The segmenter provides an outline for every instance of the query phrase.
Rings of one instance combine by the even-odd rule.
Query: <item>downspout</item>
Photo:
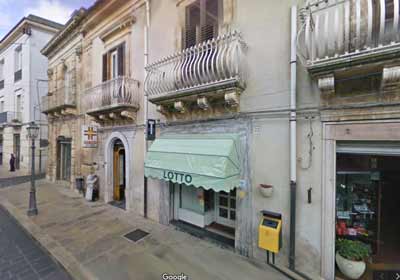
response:
[[[297,35],[297,10],[296,6],[292,6],[291,11],[291,54],[290,63],[291,69],[290,80],[290,231],[289,254],[289,269],[295,270],[295,248],[296,226],[296,196],[297,178],[296,174],[297,168],[296,143],[297,131],[296,99],[297,61],[296,39]]]
[[[144,30],[144,81],[146,81],[148,73],[146,69],[149,59],[149,38],[150,16],[150,0],[145,0],[146,20]],[[145,161],[146,157],[148,148],[147,137],[147,131],[148,109],[148,102],[147,87],[145,82],[144,85],[144,140],[144,148],[143,150],[144,152],[143,158]],[[144,175],[144,217],[147,218],[147,179]]]

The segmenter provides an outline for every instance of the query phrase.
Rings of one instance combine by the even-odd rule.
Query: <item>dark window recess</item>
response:
[[[40,147],[48,147],[49,145],[49,141],[46,139],[40,139]]]
[[[215,38],[218,34],[218,27],[222,17],[222,0],[198,0],[186,7],[186,20],[184,32],[183,37],[184,39],[183,44],[184,48],[188,48],[195,45],[208,40]]]
[[[16,82],[22,79],[22,70],[19,70],[15,72],[14,75],[14,82]]]
[[[230,212],[230,219],[232,220],[236,220],[236,212],[232,210]]]
[[[103,75],[102,73],[102,78],[103,82],[108,80],[108,66],[107,68],[108,60],[108,54],[104,54],[103,56],[102,71]]]
[[[112,49],[102,56],[102,78],[103,82],[107,81],[107,80],[111,79],[111,53],[113,53],[116,49],[117,51],[118,67],[118,76],[124,76],[126,71],[125,60],[125,43],[124,43]]]
[[[2,81],[1,79],[0,84],[0,89],[3,89],[5,84],[3,79]]]
[[[222,206],[228,207],[228,201],[227,197],[220,196],[219,199],[219,204]]]

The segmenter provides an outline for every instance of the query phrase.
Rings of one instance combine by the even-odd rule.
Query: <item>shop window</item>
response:
[[[183,36],[184,40],[183,48],[188,48],[195,45],[208,40],[215,38],[218,34],[219,22],[221,21],[223,8],[222,10],[223,0],[198,0],[191,4],[186,7],[186,20],[184,32]]]

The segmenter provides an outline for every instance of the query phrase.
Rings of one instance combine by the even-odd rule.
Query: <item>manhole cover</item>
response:
[[[131,241],[136,242],[142,239],[150,233],[144,231],[140,229],[137,229],[124,235],[125,238]]]

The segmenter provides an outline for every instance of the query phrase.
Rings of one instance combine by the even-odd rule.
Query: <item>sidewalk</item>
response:
[[[246,258],[210,243],[174,229],[143,218],[134,213],[125,211],[100,202],[90,203],[85,201],[81,196],[62,185],[51,184],[43,180],[38,182],[38,200],[39,216],[32,218],[26,217],[29,188],[29,184],[24,184],[0,190],[0,202],[71,274],[77,279],[106,279],[120,280],[162,279],[162,273],[180,274],[184,273],[190,279],[239,279],[269,279],[278,280],[287,278],[266,265],[253,263]],[[151,233],[141,240],[135,243],[121,237],[136,228]]]

